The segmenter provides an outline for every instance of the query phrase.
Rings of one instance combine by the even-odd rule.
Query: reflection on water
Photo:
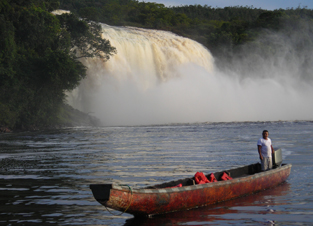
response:
[[[313,170],[312,163],[313,131],[312,122],[257,122],[253,123],[212,123],[177,125],[144,126],[140,127],[69,128],[60,130],[28,133],[0,134],[0,224],[7,225],[23,224],[28,225],[48,225],[52,224],[65,225],[188,225],[269,224],[279,223],[284,225],[300,223],[305,224],[313,224],[312,188],[313,180],[310,175]],[[94,183],[111,182],[127,184],[133,187],[142,187],[180,178],[193,176],[198,170],[208,173],[257,162],[256,142],[263,129],[268,129],[275,147],[282,147],[284,161],[293,164],[291,175],[285,183],[273,189],[210,206],[138,220],[127,214],[120,216],[112,215],[92,197],[89,184]]]

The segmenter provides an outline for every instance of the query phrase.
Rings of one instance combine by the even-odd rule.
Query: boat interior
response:
[[[222,181],[222,179],[221,178],[225,171],[231,178],[238,178],[247,176],[262,172],[260,163],[257,163],[253,164],[224,171],[219,172],[215,172],[214,175],[217,181]],[[195,185],[195,178],[193,177],[191,178],[187,178],[168,182],[152,186],[147,187],[144,189],[150,189],[169,188],[174,187],[180,184],[183,186],[188,186]],[[282,162],[282,153],[281,149],[277,149],[273,155],[273,169],[274,169],[281,166]],[[204,175],[208,178],[211,173]]]
[[[257,173],[261,172],[261,164],[259,163],[255,163],[257,164],[253,164],[229,170],[218,172],[213,173],[217,181],[222,181],[221,177],[225,171],[231,178],[236,178],[243,177]],[[188,186],[195,185],[195,178],[193,177],[191,178],[187,178],[174,181],[167,182],[165,183],[147,187],[146,189],[150,189],[167,188],[177,186],[178,184],[182,184],[182,186]],[[211,173],[204,175],[208,178]]]

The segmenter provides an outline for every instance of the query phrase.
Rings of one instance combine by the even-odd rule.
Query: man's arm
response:
[[[258,149],[259,155],[261,160],[263,160],[263,157],[261,153],[261,145],[258,145]]]

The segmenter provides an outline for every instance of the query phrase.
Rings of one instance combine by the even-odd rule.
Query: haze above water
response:
[[[282,46],[281,51],[275,54],[272,59],[264,59],[256,53],[253,58],[234,59],[235,64],[226,72],[219,71],[215,65],[214,58],[209,51],[197,42],[175,35],[169,32],[126,27],[114,27],[102,24],[103,30],[103,37],[110,40],[111,44],[117,48],[117,54],[106,63],[98,59],[88,59],[83,62],[88,68],[88,76],[75,91],[69,95],[69,103],[80,110],[98,117],[106,126],[125,125],[140,125],[176,123],[211,122],[298,120],[312,120],[313,110],[312,99],[313,93],[312,82],[301,78],[301,61],[297,58],[293,58],[291,41],[280,36],[271,34],[263,38]],[[241,70],[248,66],[250,70],[244,74],[235,72]]]

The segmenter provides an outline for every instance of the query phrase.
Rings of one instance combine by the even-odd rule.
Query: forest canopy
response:
[[[80,55],[86,57],[92,57],[96,56],[108,59],[116,50],[110,44],[108,40],[101,39],[100,26],[94,23],[87,23],[87,21],[81,20],[74,14],[53,15],[51,11],[59,8],[59,1],[19,0],[2,0],[0,4],[0,82],[0,126],[4,126],[12,129],[23,129],[44,127],[60,123],[59,116],[65,97],[65,92],[74,89],[86,75],[86,68],[78,59],[76,50],[80,50]]]
[[[313,10],[305,7],[272,10],[267,10],[250,6],[239,6],[220,8],[216,8],[206,5],[186,5],[166,7],[162,4],[133,0],[60,0],[60,8],[68,10],[81,17],[96,21],[102,22],[110,25],[129,26],[166,30],[171,31],[179,35],[191,38],[199,42],[208,48],[213,53],[215,57],[222,57],[228,52],[232,53],[237,47],[244,43],[254,41],[262,30],[267,29],[276,31],[284,28],[289,27],[288,35],[293,32],[293,28],[297,23],[304,22],[312,24],[313,14]]]

